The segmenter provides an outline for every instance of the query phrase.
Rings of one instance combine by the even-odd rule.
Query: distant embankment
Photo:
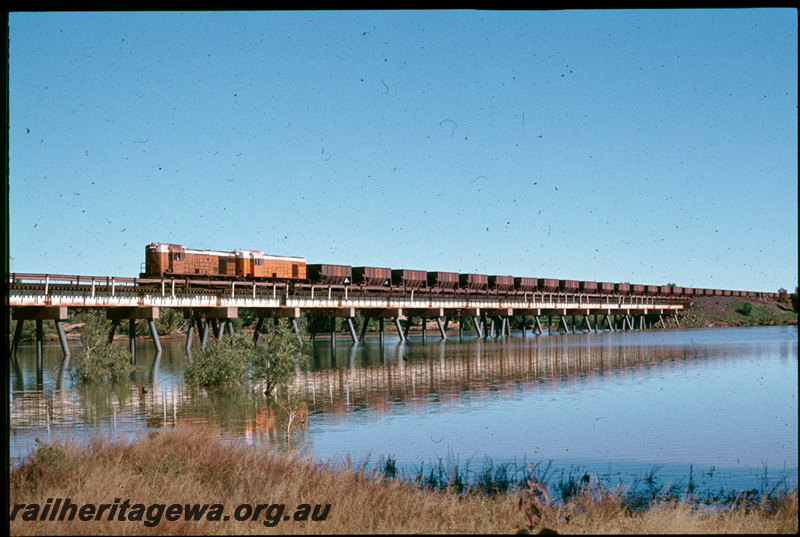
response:
[[[792,301],[792,294],[783,298],[710,297],[694,297],[692,306],[681,315],[681,327],[747,326],[756,326],[790,324],[798,324],[798,316],[796,300]]]

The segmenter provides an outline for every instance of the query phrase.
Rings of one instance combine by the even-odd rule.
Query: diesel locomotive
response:
[[[348,285],[382,289],[425,289],[443,292],[518,294],[536,292],[568,293],[592,295],[629,295],[656,296],[686,299],[703,296],[777,297],[777,293],[768,293],[684,287],[669,285],[665,286],[523,277],[399,269],[383,267],[358,267],[328,264],[308,264],[303,257],[277,256],[254,250],[219,251],[190,249],[178,244],[153,243],[146,245],[144,270],[139,277],[143,279],[155,279],[174,278],[205,281],[217,280],[269,281],[302,284]]]

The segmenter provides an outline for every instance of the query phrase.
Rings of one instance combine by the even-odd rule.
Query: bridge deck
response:
[[[433,316],[462,311],[474,315],[487,310],[498,311],[507,310],[506,315],[523,314],[533,315],[549,313],[553,314],[644,313],[671,313],[684,310],[687,300],[668,297],[636,295],[608,295],[573,293],[548,293],[450,292],[426,290],[379,290],[354,286],[307,286],[292,288],[288,285],[257,282],[210,282],[204,287],[191,287],[183,280],[139,280],[128,278],[38,275],[10,275],[8,305],[14,307],[141,308],[223,308],[288,309],[430,310]]]

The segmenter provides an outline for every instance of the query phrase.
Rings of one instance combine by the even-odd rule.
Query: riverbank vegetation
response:
[[[145,526],[142,521],[99,520],[83,521],[23,521],[22,509],[9,526],[13,535],[132,534],[228,534],[299,533],[515,533],[521,530],[539,533],[546,529],[564,533],[796,533],[798,529],[798,492],[773,488],[698,502],[693,491],[669,492],[650,486],[632,495],[623,489],[602,487],[590,476],[570,476],[555,482],[545,469],[532,469],[521,486],[486,489],[486,483],[508,480],[498,468],[489,472],[473,486],[464,486],[457,470],[431,480],[400,479],[391,469],[391,461],[384,461],[383,471],[368,470],[365,464],[316,464],[307,457],[273,451],[269,448],[235,445],[208,431],[177,429],[146,435],[129,443],[113,442],[99,438],[82,447],[69,441],[38,443],[38,449],[10,472],[10,506],[37,503],[44,506],[49,499],[68,498],[77,505],[128,501],[132,504],[222,504],[228,515],[240,504],[285,504],[291,514],[300,504],[331,506],[324,520],[281,520],[275,528],[266,529],[263,516],[254,521],[161,519],[156,527]]]
[[[771,299],[748,299],[736,297],[694,297],[692,306],[680,315],[681,326],[686,328],[732,326],[764,326],[794,324],[798,324],[798,313],[796,309],[796,294],[791,294],[775,300]]]

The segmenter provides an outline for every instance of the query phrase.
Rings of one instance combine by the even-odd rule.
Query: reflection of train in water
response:
[[[703,296],[731,296],[777,298],[778,294],[774,293],[683,287],[671,285],[650,285],[475,274],[434,271],[395,269],[380,267],[358,267],[328,264],[307,264],[305,258],[269,255],[259,251],[249,250],[218,251],[189,249],[177,244],[153,243],[146,246],[144,270],[139,276],[144,279],[178,278],[192,280],[243,280],[293,282],[300,284],[349,285],[378,290],[428,289],[447,293],[477,293],[518,294],[534,292],[554,292],[602,295],[615,294],[687,298]]]

